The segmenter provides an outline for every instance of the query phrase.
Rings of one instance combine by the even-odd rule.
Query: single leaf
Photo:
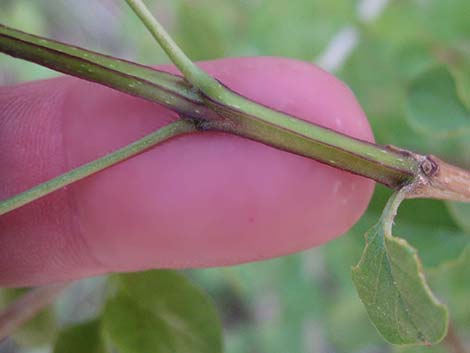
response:
[[[140,273],[116,275],[118,286],[116,294],[107,302],[103,317],[104,331],[113,346],[121,353],[153,353],[157,352],[192,353],[218,353],[222,352],[221,326],[215,309],[209,297],[181,274],[175,271],[165,270],[158,270]]]
[[[430,136],[443,138],[453,136],[458,136],[470,134],[470,112],[465,106],[458,96],[456,84],[450,72],[444,67],[440,66],[432,69],[419,76],[411,85],[408,95],[407,104],[407,115],[408,121],[412,127],[419,131],[429,134]]]
[[[470,236],[456,222],[443,201],[427,199],[411,199],[400,206],[400,211],[394,221],[394,231],[407,241],[410,245],[419,251],[421,263],[426,271],[456,260],[462,253],[466,246],[470,246]],[[373,223],[379,219],[384,205],[392,192],[383,186],[377,185],[372,199],[366,212],[358,223],[352,228],[351,232],[355,237],[356,243],[362,245],[364,235]]]
[[[458,258],[462,253],[466,246],[470,245],[470,239],[469,234],[458,225],[447,208],[444,201],[424,199],[412,199],[400,206],[400,211],[395,220],[394,228],[396,233],[399,234],[409,242],[411,246],[419,250],[421,262],[425,268],[433,268]],[[376,220],[380,215],[380,205],[384,204],[389,194],[388,190],[381,188],[377,195],[379,202],[375,202]]]
[[[108,352],[105,346],[101,331],[101,324],[99,320],[91,321],[79,324],[66,328],[60,332],[53,349],[53,353],[104,353]]]
[[[359,264],[352,269],[353,279],[360,297],[365,305],[370,318],[383,337],[392,344],[407,345],[426,345],[438,343],[446,335],[448,316],[446,307],[438,302],[427,285],[416,250],[404,240],[391,235],[391,223],[399,203],[400,193],[396,193],[390,200],[379,223],[371,228],[366,235],[366,246]]]

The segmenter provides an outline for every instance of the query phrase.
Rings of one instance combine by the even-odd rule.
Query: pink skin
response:
[[[204,133],[178,137],[134,158],[0,217],[0,286],[35,285],[84,277],[115,271],[133,271],[154,268],[181,268],[231,265],[270,258],[317,246],[346,232],[364,212],[373,191],[373,181],[245,139],[224,133]],[[60,78],[0,88],[0,199],[6,198],[126,144],[176,119],[175,114],[155,104],[74,78]],[[364,140],[374,141],[365,116],[350,90],[335,78],[310,64],[286,59],[264,57],[228,59],[202,63],[202,67],[233,89],[263,104]]]

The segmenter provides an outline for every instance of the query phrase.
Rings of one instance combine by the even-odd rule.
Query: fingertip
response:
[[[227,265],[278,256],[321,244],[345,232],[362,214],[370,198],[373,186],[372,181],[258,143],[222,133],[185,136],[169,142],[76,186],[78,209],[82,227],[96,257],[113,270],[129,270],[156,267],[198,267]],[[202,67],[234,90],[260,103],[364,140],[374,140],[363,112],[349,89],[332,76],[308,63],[276,58],[237,58],[201,63]],[[80,137],[93,128],[100,144],[107,145],[108,141],[99,139],[114,124],[113,131],[125,131],[129,133],[137,131],[132,120],[116,118],[117,111],[109,103],[102,106],[101,115],[106,122],[101,130],[95,121],[82,121],[74,126],[73,132]],[[70,156],[84,160],[91,158],[86,150],[74,148],[78,144],[71,144],[69,150]],[[138,125],[150,128],[154,123],[144,114]],[[141,111],[138,101],[132,112]],[[81,111],[80,115],[95,115]],[[116,141],[123,136],[116,133]],[[156,110],[149,107],[149,114]]]
[[[279,256],[321,244],[345,232],[363,213],[371,196],[374,183],[364,178],[236,136],[220,133],[206,133],[178,137],[140,155],[62,190],[1,219],[0,269],[5,270],[0,277],[2,283],[39,283],[76,278],[111,271],[129,271],[166,267],[179,268],[229,265]],[[1,124],[12,121],[10,130],[3,129],[4,141],[29,140],[9,156],[0,152],[0,162],[14,167],[5,172],[3,194],[33,185],[98,157],[143,136],[177,118],[175,114],[160,106],[93,84],[69,78],[39,82],[29,92],[13,93],[25,103],[22,109],[4,109],[12,106],[0,99]],[[233,58],[199,64],[235,91],[268,106],[364,140],[372,141],[373,137],[365,115],[349,89],[332,76],[310,64],[280,58]],[[11,143],[5,143],[5,150],[11,150]],[[49,90],[56,92],[53,100]],[[30,101],[31,95],[40,97]]]

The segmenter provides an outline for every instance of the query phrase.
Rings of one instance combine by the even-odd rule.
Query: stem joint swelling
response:
[[[194,126],[195,131],[200,132],[210,131],[210,121],[206,119],[195,118],[191,117],[187,117],[181,114],[180,119],[187,121]]]
[[[419,162],[419,168],[413,181],[408,187],[407,198],[434,198],[466,202],[470,202],[470,172],[447,163],[432,155],[423,156],[416,154],[416,158]]]
[[[437,162],[435,161],[431,155],[427,155],[421,163],[420,165],[420,169],[423,174],[428,178],[432,178],[433,177],[437,174],[439,170],[439,166]]]

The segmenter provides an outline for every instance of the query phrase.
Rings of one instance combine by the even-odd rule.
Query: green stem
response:
[[[186,79],[197,88],[206,93],[207,94],[216,94],[223,88],[220,84],[192,62],[173,40],[141,0],[125,0],[140,19],[167,54],[171,60],[183,74]]]
[[[233,133],[284,150],[322,162],[331,166],[373,179],[389,187],[396,189],[411,182],[419,172],[420,162],[415,154],[366,142],[305,121],[271,109],[251,101],[227,89],[218,101],[206,96],[206,104],[214,111],[220,115],[228,118],[229,122],[219,120],[209,121],[205,124],[206,128]]]
[[[211,118],[215,114],[208,109],[199,95],[191,90],[190,85],[181,77],[131,62],[111,57],[91,51],[30,34],[4,26],[0,24],[0,52],[22,59],[30,61],[63,73],[69,74],[83,79],[105,85],[114,89],[158,103],[184,116],[199,119]]]
[[[198,68],[180,51],[171,51],[176,45],[173,41],[167,47],[175,61],[183,72],[194,72],[202,78],[203,84],[208,83],[203,90],[195,90],[183,78],[127,61],[122,60],[0,26],[0,51],[16,57],[35,62],[41,65],[122,91],[161,104],[187,118],[194,119],[199,130],[212,130],[229,132],[290,152],[320,161],[331,166],[370,178],[392,188],[396,189],[416,181],[425,181],[424,188],[419,188],[419,193],[411,194],[407,197],[437,197],[465,201],[469,199],[467,183],[469,179],[468,172],[459,174],[460,186],[457,191],[436,193],[436,187],[431,188],[427,185],[439,185],[443,189],[450,188],[444,183],[437,184],[435,180],[439,173],[428,176],[422,173],[424,162],[430,163],[429,158],[407,151],[371,144],[268,108],[249,100],[221,85]],[[164,43],[169,38],[167,34],[158,38]],[[440,161],[437,169],[446,170]],[[201,84],[196,79],[193,83]],[[141,12],[147,16],[149,12]],[[181,55],[184,59],[178,61]]]
[[[196,130],[194,123],[187,120],[179,120],[165,126],[158,130],[112,153],[79,167],[19,194],[0,202],[0,215],[4,214],[42,197],[70,184],[89,176],[118,163],[138,154],[146,150],[175,136],[192,132]]]
[[[394,192],[390,197],[381,215],[380,222],[384,230],[384,234],[391,235],[392,231],[393,223],[399,207],[401,203],[406,197],[406,190],[400,190]]]
[[[13,56],[35,62],[53,69],[114,88],[164,105],[182,115],[201,122],[200,127],[209,130],[225,131],[258,141],[274,147],[320,161],[329,165],[371,178],[392,188],[396,188],[409,182],[415,174],[419,164],[411,154],[374,145],[270,109],[248,100],[218,84],[211,89],[200,93],[193,89],[180,77],[139,65],[29,34],[0,25],[0,50]],[[177,62],[181,71],[201,72],[181,51],[169,51],[177,45],[173,42],[166,47],[173,57],[183,55],[184,59]],[[216,81],[202,71],[204,83]],[[169,38],[166,34],[157,37],[163,41]],[[152,31],[160,34],[161,25]]]
[[[227,119],[210,121],[203,126],[207,129],[225,131],[268,144],[277,148],[315,159],[329,165],[374,179],[392,188],[396,188],[412,181],[419,169],[419,162],[413,155],[377,146],[307,122],[258,104],[226,88],[201,70],[186,56],[146,7],[142,0],[126,0],[173,62],[193,85],[200,89],[205,102],[211,109]]]

